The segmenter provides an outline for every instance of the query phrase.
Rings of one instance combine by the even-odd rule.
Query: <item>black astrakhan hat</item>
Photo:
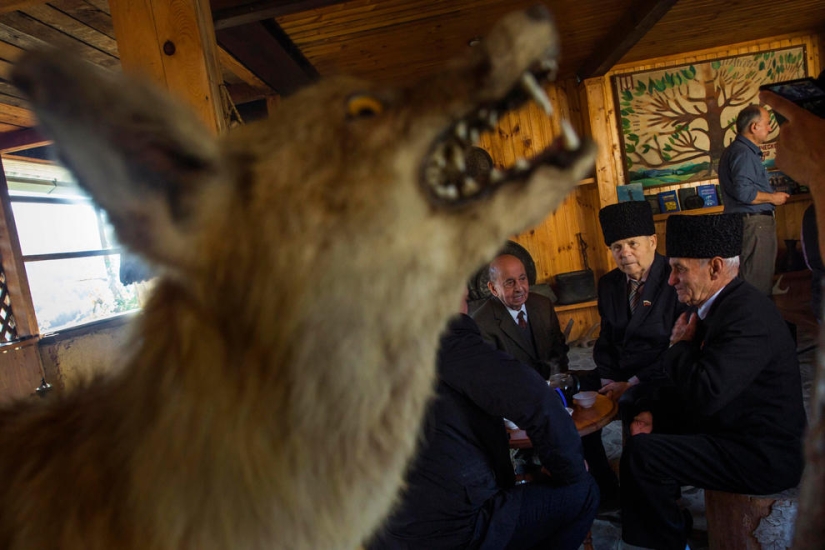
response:
[[[742,247],[743,222],[740,214],[721,214],[717,215],[670,215],[667,220],[666,231],[666,252],[668,257],[675,258],[710,258],[715,257],[728,258],[740,255]]]
[[[656,233],[650,205],[647,201],[629,201],[606,206],[599,211],[599,218],[603,233],[605,244],[609,246],[616,241],[633,237],[654,235]]]

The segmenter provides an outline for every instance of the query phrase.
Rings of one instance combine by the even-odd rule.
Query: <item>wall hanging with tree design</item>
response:
[[[739,111],[747,105],[758,102],[758,88],[762,84],[807,76],[805,45],[653,70],[612,76],[612,84],[618,109],[626,183],[641,182],[645,188],[663,185],[672,185],[716,177],[718,162],[722,152],[735,136],[735,120]],[[778,132],[774,121],[770,141]],[[767,164],[772,162],[772,155],[768,154]]]

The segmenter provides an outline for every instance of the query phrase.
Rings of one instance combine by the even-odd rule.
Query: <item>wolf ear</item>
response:
[[[85,62],[53,51],[27,53],[16,63],[12,80],[30,99],[45,135],[53,139],[60,158],[73,173],[81,185],[107,213],[122,243],[155,261],[172,266],[198,261],[193,254],[195,232],[191,227],[198,217],[204,191],[218,182],[223,169],[217,141],[191,111],[145,83],[104,71]]]

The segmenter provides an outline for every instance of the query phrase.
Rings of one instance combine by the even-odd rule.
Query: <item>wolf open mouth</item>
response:
[[[562,133],[550,146],[531,159],[518,158],[513,166],[505,170],[494,168],[488,172],[473,174],[468,171],[468,154],[479,141],[480,135],[495,128],[502,114],[520,107],[530,99],[534,100],[548,116],[553,116],[554,109],[541,84],[555,80],[558,65],[554,55],[549,54],[523,73],[518,83],[500,100],[483,104],[463,118],[456,121],[436,139],[423,163],[421,178],[425,189],[432,202],[439,205],[458,205],[484,196],[506,182],[525,181],[538,166],[550,164],[562,168],[570,166],[579,155],[580,141],[568,120],[561,120]]]

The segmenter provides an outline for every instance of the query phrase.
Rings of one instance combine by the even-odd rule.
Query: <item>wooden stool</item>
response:
[[[798,488],[793,488],[773,495],[755,495],[737,494],[711,490],[705,490],[705,502],[709,544],[710,550],[760,550],[764,548],[789,548],[793,535],[798,503]]]

